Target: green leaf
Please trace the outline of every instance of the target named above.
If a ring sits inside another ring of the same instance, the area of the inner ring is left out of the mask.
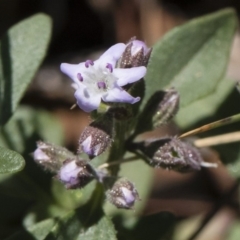
[[[93,193],[90,200],[84,205],[79,208],[74,212],[71,212],[65,216],[59,219],[57,223],[49,234],[46,240],[56,239],[57,240],[69,239],[76,240],[85,239],[92,240],[103,239],[116,240],[115,231],[113,225],[109,219],[103,214],[102,208],[102,204],[104,193],[102,185],[97,184]]]
[[[227,97],[233,89],[234,82],[228,79],[224,79],[216,86],[216,90],[214,91],[206,97],[189,104],[187,106],[180,108],[179,112],[176,116],[176,120],[177,124],[182,128],[180,129],[188,128],[197,122],[209,116],[214,116],[217,110]]]
[[[184,107],[193,102],[206,96],[215,90],[216,86],[225,73],[229,57],[230,50],[237,23],[234,10],[227,9],[206,16],[195,19],[179,27],[175,28],[164,36],[154,47],[148,66],[147,74],[145,78],[146,87],[145,98],[144,96],[142,107],[144,107],[152,95],[159,90],[174,87],[179,91],[181,97],[180,102],[180,107]]]
[[[25,163],[24,159],[21,155],[14,151],[4,148],[0,146],[0,174],[7,173],[14,173],[19,171],[23,169],[25,165]]]
[[[84,233],[80,233],[77,239],[78,240],[97,240],[101,239],[105,240],[117,240],[116,235],[114,227],[111,221],[106,216],[104,217],[103,217],[94,225],[88,228]]]
[[[54,225],[55,221],[52,219],[48,219],[46,220],[45,220],[36,224],[36,225],[31,226],[28,230],[35,238],[35,239],[40,240],[44,240],[47,235],[50,231]]]
[[[114,227],[111,221],[105,216],[103,216],[91,226],[85,227],[83,221],[84,217],[88,217],[87,215],[83,216],[81,220],[76,213],[72,212],[60,219],[57,222],[48,234],[44,239],[49,240],[63,240],[67,239],[76,240],[97,240],[101,239],[116,240],[116,235]],[[10,239],[8,240],[12,240],[14,239]]]
[[[26,230],[23,230],[17,233],[6,239],[7,240],[17,240],[21,239],[28,240],[44,240],[54,226],[55,222],[53,219],[48,219],[43,221],[42,221],[30,227]]]
[[[33,78],[43,59],[46,53],[51,33],[51,20],[46,14],[37,14],[13,26],[3,37],[0,43],[0,125],[4,125],[8,120],[16,109],[19,102],[28,85]]]
[[[170,237],[172,229],[175,224],[176,220],[175,216],[171,213],[167,212],[163,212],[155,214],[141,217],[132,231],[128,234],[130,236],[123,239],[139,240],[152,239],[150,240],[167,239],[171,239]]]
[[[48,240],[54,240],[52,239],[59,240],[70,239],[75,240],[77,237],[83,226],[82,225],[81,221],[80,221],[75,213],[76,212],[71,212],[60,219],[59,219],[55,225],[51,230],[51,231],[45,239]]]
[[[61,182],[55,181],[54,181],[51,188],[54,200],[56,201],[56,203],[64,209],[69,209],[71,205],[71,209],[74,209],[86,203],[90,198],[96,186],[96,182],[94,180],[82,189],[75,189],[74,191],[70,191],[67,189],[65,187]]]
[[[23,153],[29,145],[28,141],[35,135],[35,139],[36,141],[40,140],[47,141],[51,142],[57,145],[61,145],[63,138],[63,133],[62,128],[60,124],[57,119],[50,114],[44,111],[36,111],[30,107],[22,107],[18,109],[13,117],[2,129],[0,136],[0,145],[4,147],[9,148],[18,152]]]
[[[240,239],[240,222],[239,220],[237,221],[233,224],[231,226],[228,232],[228,237],[227,235],[226,240],[236,240]]]

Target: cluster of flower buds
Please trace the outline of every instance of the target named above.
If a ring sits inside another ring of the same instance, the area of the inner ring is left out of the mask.
[[[173,170],[180,172],[187,172],[192,171],[199,170],[203,167],[217,167],[216,163],[210,163],[206,162],[202,159],[201,155],[197,149],[188,143],[184,142],[174,136],[173,138],[168,138],[159,140],[151,143],[146,146],[140,149],[145,153],[148,158],[151,165],[155,167],[161,167],[166,169]]]
[[[173,88],[170,89],[164,92],[163,97],[163,98],[158,105],[156,111],[153,116],[152,121],[153,123],[153,127],[156,128],[168,123],[175,116],[178,111],[179,107],[179,101],[180,97],[178,92]]]
[[[55,178],[62,182],[67,189],[79,189],[85,186],[94,179],[104,185],[107,185],[108,181],[112,181],[112,177],[108,176],[108,172],[101,169],[95,169],[90,165],[89,161],[84,160],[70,152],[67,149],[60,147],[51,144],[38,141],[37,145],[38,147],[35,151],[33,155],[35,161],[39,164],[44,167],[45,170],[49,170],[55,174],[57,174]],[[107,191],[107,199],[114,205],[119,208],[123,208],[128,209],[132,208],[136,200],[139,200],[138,192],[134,186],[131,182],[125,179],[121,179],[116,181],[112,188]]]
[[[57,174],[56,178],[64,184],[67,189],[74,189],[83,187],[94,179],[106,186],[109,179],[113,179],[106,172],[101,169],[96,169],[91,165],[89,160],[80,159],[79,154],[84,152],[88,155],[90,160],[100,155],[110,147],[114,140],[114,125],[116,121],[124,121],[132,116],[133,111],[129,104],[133,104],[139,101],[142,93],[132,93],[130,87],[144,77],[146,73],[146,67],[151,53],[151,49],[147,47],[145,43],[134,38],[126,44],[118,43],[111,47],[96,60],[90,60],[77,64],[73,64],[61,63],[61,71],[70,77],[73,81],[73,86],[76,90],[74,95],[78,105],[84,112],[91,112],[95,110],[96,119],[84,129],[80,137],[78,151],[76,155],[63,148],[42,142],[38,142],[36,151],[34,153],[34,159],[47,170]],[[129,181],[125,179],[119,179],[107,193],[108,200],[118,208],[130,209],[139,198],[137,191],[133,184]],[[135,97],[131,95],[141,95]]]
[[[135,187],[131,182],[124,178],[122,179],[120,179],[114,183],[113,187],[107,192],[107,199],[114,205],[118,208],[132,209],[134,205],[134,203],[138,200],[140,200],[138,193]]]

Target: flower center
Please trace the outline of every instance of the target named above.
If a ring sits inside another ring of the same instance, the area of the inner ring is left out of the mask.
[[[81,73],[77,73],[77,79],[81,82],[88,88],[97,93],[104,91],[105,92],[112,87],[116,79],[112,73],[114,68],[112,64],[110,63],[106,63],[105,68],[104,68],[101,63],[101,66],[96,66],[92,60],[87,60],[85,63],[86,70],[81,74]]]
[[[98,84],[97,85],[99,89],[106,89],[107,87],[105,82],[101,81],[96,83]]]

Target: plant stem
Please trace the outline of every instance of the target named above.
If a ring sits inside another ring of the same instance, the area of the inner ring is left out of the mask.
[[[179,138],[189,137],[190,136],[200,133],[216,128],[232,123],[239,121],[240,121],[240,113],[237,114],[223,119],[207,124],[195,129],[185,133],[179,136]]]
[[[215,136],[204,138],[195,140],[194,143],[195,146],[198,147],[206,147],[223,144],[235,142],[240,141],[240,131],[235,131],[237,132],[226,133],[228,134],[223,134]]]
[[[115,131],[116,135],[115,135],[114,139],[108,158],[107,162],[109,163],[113,162],[114,159],[122,159],[126,151],[124,147],[125,133],[126,127],[125,123],[119,122],[115,120],[114,121]],[[110,169],[109,169],[112,175],[117,175],[119,168],[118,166],[114,166],[113,168],[112,165]]]
[[[138,160],[139,158],[136,156],[132,156],[134,157],[131,157],[124,159],[119,160],[107,163],[105,163],[99,166],[98,169],[106,168],[114,165],[119,165],[123,163],[134,161]]]

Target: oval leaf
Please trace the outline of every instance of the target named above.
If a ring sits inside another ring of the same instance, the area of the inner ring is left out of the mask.
[[[22,96],[28,85],[33,78],[45,55],[50,38],[51,30],[51,19],[46,15],[40,13],[13,26],[2,39],[0,43],[0,125],[4,125],[11,116],[16,108]]]
[[[116,240],[116,231],[115,231],[113,223],[111,221],[108,217],[104,216],[94,225],[90,227],[84,232],[80,233],[77,239],[78,240],[96,240],[101,239]]]
[[[40,222],[28,228],[26,232],[26,230],[23,230],[14,234],[5,240],[16,240],[23,239],[28,240],[32,239],[37,240],[44,240],[54,226],[55,222],[53,219],[47,219],[45,220]]]
[[[237,24],[235,11],[228,9],[193,20],[179,27],[177,27],[164,36],[162,40],[155,45],[148,66],[147,74],[145,78],[146,86],[146,92],[142,107],[146,104],[150,97],[158,90],[170,87],[175,87],[179,92],[181,97],[180,106],[183,107],[213,92],[218,82],[224,75],[228,61],[230,49]]]
[[[224,79],[220,81],[216,87],[216,90],[203,99],[200,99],[190,104],[185,107],[182,107],[176,117],[176,121],[178,125],[181,129],[185,129],[188,128],[193,125],[198,121],[202,120],[206,117],[213,116],[221,105],[226,99],[230,94],[234,87],[234,82],[229,79]]]
[[[2,147],[0,145],[0,173],[12,173],[17,172],[23,169],[25,164],[25,162],[22,156],[16,152]]]

